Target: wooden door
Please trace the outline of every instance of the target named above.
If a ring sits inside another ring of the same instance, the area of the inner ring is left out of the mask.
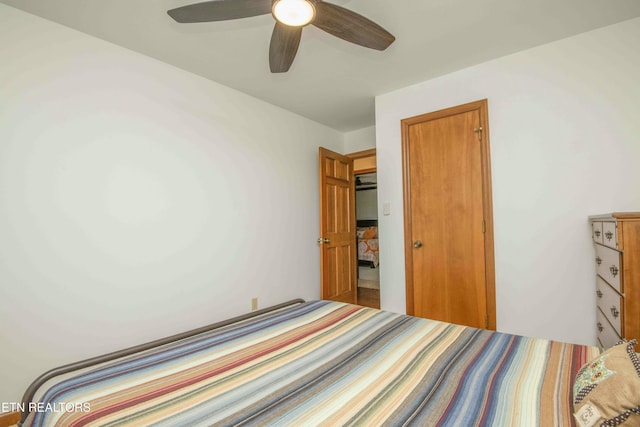
[[[320,147],[319,152],[320,210],[320,237],[318,241],[320,246],[321,288],[321,295],[322,299],[346,302],[355,304],[357,296],[357,252],[355,226],[355,189],[353,169],[353,159]]]
[[[408,119],[402,121],[405,215],[405,235],[407,314],[481,328],[495,329],[495,291],[490,172],[489,168],[487,104],[485,100]]]

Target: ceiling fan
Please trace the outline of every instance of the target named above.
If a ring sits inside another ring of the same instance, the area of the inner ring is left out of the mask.
[[[271,37],[269,53],[270,68],[272,73],[282,73],[288,71],[297,53],[303,27],[311,24],[339,38],[358,45],[378,50],[385,50],[396,38],[373,21],[347,9],[321,0],[213,0],[172,9],[167,12],[178,23],[191,23],[232,20],[271,13],[277,21]]]

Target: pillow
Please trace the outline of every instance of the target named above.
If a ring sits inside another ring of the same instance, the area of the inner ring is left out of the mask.
[[[378,237],[377,234],[377,227],[368,227],[367,230],[364,231],[363,238],[366,239],[373,239]]]
[[[634,350],[635,341],[623,341],[610,348],[581,368],[576,377],[574,385],[574,415],[578,427],[630,425],[636,426],[640,425],[640,362]]]
[[[356,232],[358,238],[363,239],[372,239],[377,238],[377,227],[373,226],[369,227],[357,227]]]

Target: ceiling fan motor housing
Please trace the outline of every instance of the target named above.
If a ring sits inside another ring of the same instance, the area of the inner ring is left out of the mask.
[[[315,1],[311,0],[272,0],[272,15],[277,21],[288,26],[301,27],[308,25],[313,22],[316,14]]]

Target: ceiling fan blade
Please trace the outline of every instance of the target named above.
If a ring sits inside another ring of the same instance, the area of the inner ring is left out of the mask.
[[[176,21],[180,23],[194,23],[201,22],[222,21],[250,17],[271,13],[271,8],[272,4],[271,0],[213,0],[189,5],[169,10],[167,13]]]
[[[312,24],[317,27],[341,39],[366,47],[378,50],[385,50],[395,39],[395,37],[379,25],[368,19],[356,13],[342,7],[333,4],[320,1],[315,4],[316,10],[316,16]]]
[[[270,44],[269,57],[270,68],[272,73],[282,73],[288,71],[296,55],[299,45],[301,39],[302,27],[292,27],[276,22],[272,35]]]

